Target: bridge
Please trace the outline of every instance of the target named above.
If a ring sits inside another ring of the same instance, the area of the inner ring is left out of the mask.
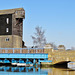
[[[72,50],[68,51],[64,50],[66,51],[59,51],[54,54],[53,59],[54,57],[53,62],[55,63],[62,62],[66,62],[75,61],[75,51],[74,50],[70,51]]]
[[[48,53],[44,53],[44,48],[0,48],[0,63],[23,63],[30,64],[34,63],[32,64],[38,63],[40,65],[41,62],[53,62],[50,60],[48,60]]]
[[[59,64],[59,63],[62,64],[62,63],[67,63],[73,61],[74,62],[75,61],[75,50],[53,50],[53,49],[45,49],[46,51],[43,52],[48,53],[48,60],[52,60],[52,64]],[[48,53],[49,52],[49,53]]]
[[[46,64],[46,62],[54,64],[62,63],[66,63],[72,61],[74,62],[75,60],[75,51],[73,50],[53,50],[52,48],[46,49],[48,48],[0,48],[0,62],[5,63],[10,63],[14,62],[21,63],[26,63],[27,61],[34,64],[36,63],[40,64],[41,62],[45,62]]]

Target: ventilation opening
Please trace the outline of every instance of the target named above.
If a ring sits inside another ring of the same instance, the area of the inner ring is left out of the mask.
[[[5,41],[9,41],[9,38],[6,38]]]
[[[16,18],[16,24],[19,24],[23,22],[23,19],[21,18]]]

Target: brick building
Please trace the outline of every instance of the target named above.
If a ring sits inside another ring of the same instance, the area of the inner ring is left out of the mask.
[[[25,12],[23,8],[18,8],[16,9],[12,9],[4,10],[0,10],[0,48],[22,48],[23,44],[22,46],[23,31],[23,20],[25,17]]]

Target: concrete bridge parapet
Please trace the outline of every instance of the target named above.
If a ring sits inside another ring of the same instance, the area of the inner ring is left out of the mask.
[[[55,64],[57,63],[67,61],[65,62],[70,61],[75,61],[75,50],[57,50],[51,49],[53,48],[47,49],[45,48],[44,52],[47,53],[48,53],[48,60],[52,60],[52,63]]]

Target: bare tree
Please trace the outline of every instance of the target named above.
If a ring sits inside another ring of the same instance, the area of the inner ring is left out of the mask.
[[[58,49],[54,42],[49,43],[51,44],[54,49]]]
[[[36,32],[35,34],[34,32],[35,36],[31,36],[33,40],[33,44],[38,47],[43,47],[46,43],[46,39],[44,33],[45,33],[44,29],[43,31],[41,26],[40,28],[39,26],[35,28]]]

